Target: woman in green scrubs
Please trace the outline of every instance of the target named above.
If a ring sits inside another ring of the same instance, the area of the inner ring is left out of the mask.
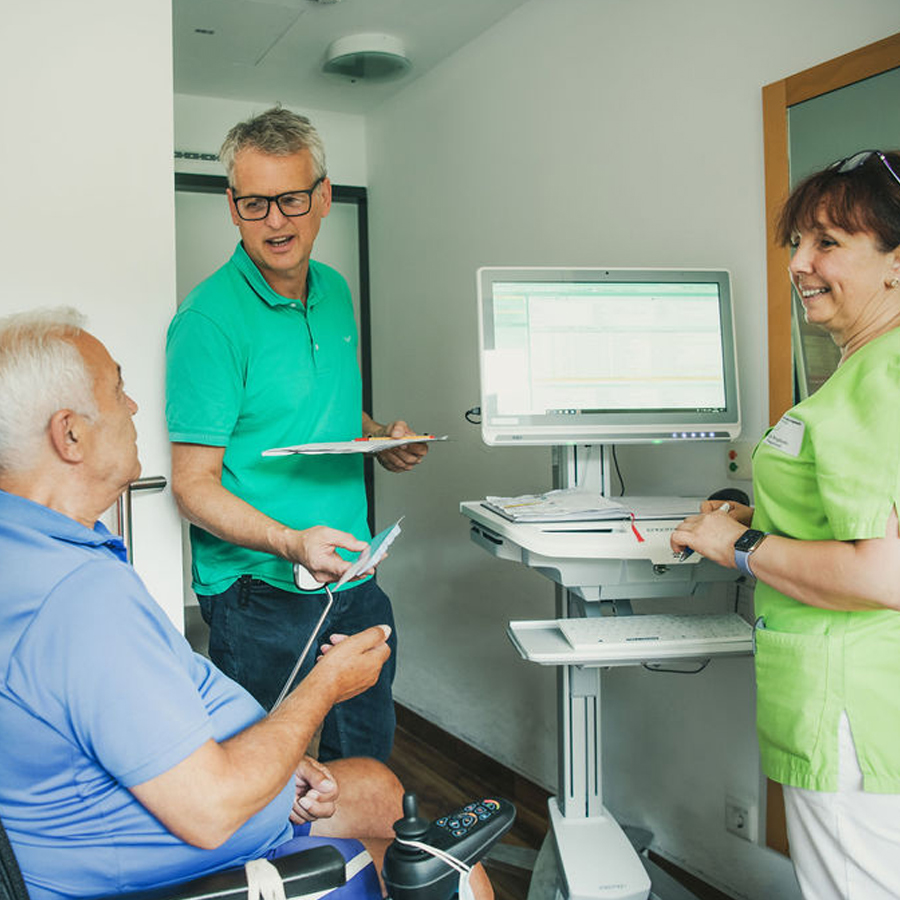
[[[789,273],[809,321],[826,329],[842,352],[839,368],[815,394],[795,406],[766,434],[753,455],[755,508],[732,504],[727,514],[717,510],[719,501],[707,501],[699,515],[685,520],[672,535],[673,550],[689,548],[755,578],[757,723],[764,772],[784,787],[791,854],[804,897],[817,900],[895,900],[900,897],[900,544],[897,521],[900,504],[900,152],[862,151],[807,178],[793,191],[783,209],[779,226],[781,240],[794,248]]]

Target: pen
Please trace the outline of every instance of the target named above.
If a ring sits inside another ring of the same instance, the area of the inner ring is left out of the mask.
[[[694,552],[693,548],[687,547],[678,554],[675,554],[676,559],[680,562],[686,561]],[[728,513],[732,507],[730,503],[725,502],[713,512],[717,512]]]
[[[434,439],[434,434],[413,434],[411,435],[404,435],[399,437],[381,436],[359,437],[354,439],[354,441],[361,442],[367,441],[390,440],[397,440],[412,441],[424,439]]]

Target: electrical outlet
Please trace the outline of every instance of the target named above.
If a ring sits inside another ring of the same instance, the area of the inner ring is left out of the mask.
[[[726,796],[725,805],[725,826],[727,831],[750,842],[757,842],[757,813],[754,805],[730,796]]]
[[[737,441],[727,443],[726,473],[730,479],[751,481],[752,475],[751,456],[755,445],[749,442]]]

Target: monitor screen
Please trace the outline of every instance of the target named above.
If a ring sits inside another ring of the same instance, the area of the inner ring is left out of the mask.
[[[487,444],[561,445],[728,439],[741,431],[729,272],[720,270],[510,268],[495,267],[478,269],[482,436]]]

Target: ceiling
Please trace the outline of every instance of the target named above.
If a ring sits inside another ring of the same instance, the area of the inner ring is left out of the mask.
[[[526,0],[173,0],[174,80],[176,93],[269,102],[348,113],[365,113],[399,91],[522,4]],[[325,74],[321,71],[329,43],[348,34],[387,34],[401,40],[412,65],[408,71],[396,80],[372,82]]]

